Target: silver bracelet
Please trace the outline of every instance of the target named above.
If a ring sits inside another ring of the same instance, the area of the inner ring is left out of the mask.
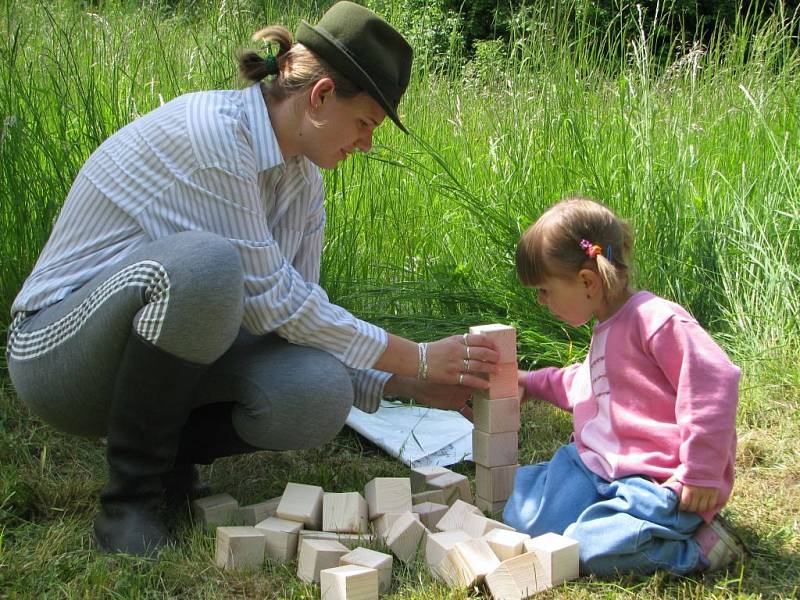
[[[418,344],[418,351],[419,355],[418,364],[418,371],[417,378],[420,380],[426,380],[428,375],[428,366],[427,357],[428,343],[424,342]]]

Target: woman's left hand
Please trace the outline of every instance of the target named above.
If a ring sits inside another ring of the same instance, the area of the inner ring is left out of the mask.
[[[456,410],[471,421],[472,417],[472,409],[466,404],[473,390],[465,386],[437,383],[426,381],[421,381],[410,378],[395,376],[388,383],[384,391],[385,395],[393,395],[411,398],[418,403],[444,410]]]

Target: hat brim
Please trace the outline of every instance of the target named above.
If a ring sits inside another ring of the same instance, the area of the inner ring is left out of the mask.
[[[409,133],[406,127],[402,124],[394,106],[386,97],[375,82],[365,71],[345,47],[328,32],[323,28],[313,26],[302,20],[298,28],[298,39],[302,38],[302,43],[318,54],[334,68],[344,74],[357,85],[370,95],[385,111],[387,115],[405,134]]]

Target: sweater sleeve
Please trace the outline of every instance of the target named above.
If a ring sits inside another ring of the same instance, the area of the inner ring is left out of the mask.
[[[700,325],[694,320],[672,315],[649,339],[649,349],[657,363],[676,391],[676,420],[680,433],[679,466],[675,473],[676,478],[684,484],[725,489],[727,478],[732,477],[732,466],[735,452],[736,434],[735,429],[740,371]]]
[[[549,367],[528,372],[525,389],[527,395],[546,401],[566,411],[572,412],[572,404],[569,398],[569,390],[581,364],[575,364],[562,368]]]

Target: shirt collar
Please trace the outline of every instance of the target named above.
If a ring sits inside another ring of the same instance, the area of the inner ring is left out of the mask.
[[[260,83],[255,83],[244,91],[244,106],[250,122],[256,159],[256,166],[258,173],[275,167],[295,165],[300,171],[306,183],[313,182],[316,169],[315,165],[304,156],[298,156],[285,160],[282,154],[275,135],[261,89]]]

